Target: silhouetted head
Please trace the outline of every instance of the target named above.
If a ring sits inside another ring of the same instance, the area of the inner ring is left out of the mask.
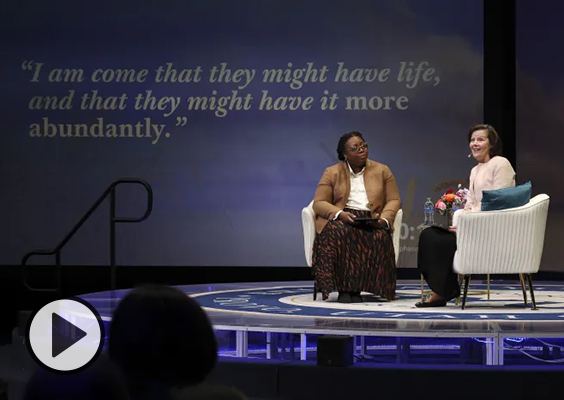
[[[148,286],[133,290],[122,299],[115,311],[110,325],[108,351],[110,357],[123,371],[130,385],[136,386],[156,382],[167,387],[183,387],[197,384],[203,381],[214,367],[217,359],[217,343],[212,326],[206,314],[197,302],[177,289],[164,286]]]

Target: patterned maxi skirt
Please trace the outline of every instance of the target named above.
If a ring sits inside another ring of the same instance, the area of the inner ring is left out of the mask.
[[[329,221],[322,231],[316,235],[313,248],[312,267],[317,291],[322,293],[323,300],[327,299],[331,291],[354,292],[368,292],[390,300],[395,299],[396,281],[395,254],[390,230],[384,229],[375,229],[359,227],[346,224],[341,221]],[[348,209],[344,209],[358,217],[371,217],[370,212]]]

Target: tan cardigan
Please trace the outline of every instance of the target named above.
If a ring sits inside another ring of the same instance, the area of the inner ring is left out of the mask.
[[[346,162],[341,162],[326,169],[317,187],[314,198],[313,208],[316,214],[316,229],[319,234],[328,222],[333,218],[337,212],[344,209],[350,194],[350,171]],[[387,220],[392,228],[397,213],[401,207],[401,201],[398,188],[393,174],[387,166],[368,159],[364,174],[364,182],[371,212],[373,217],[378,216]]]

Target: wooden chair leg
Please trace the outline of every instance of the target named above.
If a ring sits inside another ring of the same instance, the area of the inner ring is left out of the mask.
[[[529,289],[531,294],[532,306],[533,304],[532,310],[537,310],[536,303],[534,295],[533,285],[532,282],[532,278],[531,274],[526,274],[527,280],[529,285]]]
[[[524,280],[523,274],[519,274],[520,283],[522,288],[524,302],[526,306],[528,305],[527,296],[526,286],[525,279]]]
[[[470,275],[465,275],[464,278],[464,290],[462,302],[462,310],[464,310],[467,296],[469,285],[470,279]]]
[[[460,288],[462,288],[463,280],[464,276],[460,274],[458,274],[458,284]],[[457,307],[460,303],[460,291],[459,294],[457,298],[456,299],[455,304]]]
[[[317,295],[317,289],[316,284],[314,281],[313,292],[313,300],[316,301]]]
[[[421,283],[421,301],[422,301],[426,300],[424,298],[424,278],[422,274],[420,275]]]
[[[490,298],[490,274],[487,274],[487,299],[489,302]]]

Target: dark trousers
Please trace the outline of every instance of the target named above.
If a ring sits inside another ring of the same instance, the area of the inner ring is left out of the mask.
[[[432,291],[444,298],[451,299],[459,296],[460,290],[457,274],[453,270],[453,262],[456,249],[456,234],[440,228],[435,227],[431,227],[423,230],[420,235],[418,249],[418,268]]]

